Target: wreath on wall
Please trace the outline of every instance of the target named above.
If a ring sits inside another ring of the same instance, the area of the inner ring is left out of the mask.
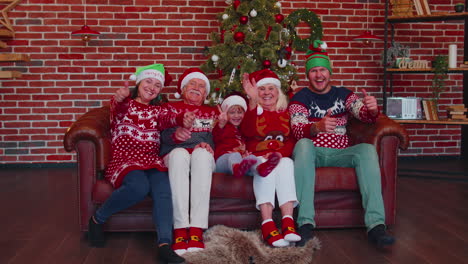
[[[314,40],[318,40],[322,39],[323,34],[322,30],[322,26],[320,18],[313,12],[309,10],[305,9],[299,9],[294,11],[285,19],[285,23],[293,34],[291,36],[293,48],[299,51],[307,51],[309,45],[313,43]],[[310,36],[307,38],[300,38],[297,34],[295,27],[302,21],[308,24],[310,28]]]

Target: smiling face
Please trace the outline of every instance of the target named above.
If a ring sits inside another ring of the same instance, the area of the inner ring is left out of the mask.
[[[329,83],[330,81],[330,73],[328,69],[324,67],[320,66],[318,66],[310,69],[307,75],[309,80],[309,89],[318,94],[324,94],[330,91],[331,87]]]
[[[258,103],[265,109],[269,111],[275,111],[279,96],[279,90],[274,84],[268,83],[266,84],[258,87]]]
[[[154,99],[158,96],[161,91],[163,86],[160,80],[153,78],[146,78],[142,80],[141,80],[139,84],[138,85],[138,97],[135,99],[140,103],[148,105],[150,101]]]
[[[230,123],[235,126],[239,126],[241,123],[243,119],[245,112],[243,108],[241,106],[237,105],[234,105],[230,107],[227,112],[227,118]]]
[[[195,78],[193,78],[186,84],[184,89],[182,93],[183,99],[186,104],[197,105],[199,106],[202,105],[206,97],[207,93],[207,89],[205,81],[201,79]]]

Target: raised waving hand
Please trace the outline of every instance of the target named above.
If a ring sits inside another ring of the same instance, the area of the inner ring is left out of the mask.
[[[119,88],[114,95],[115,100],[120,103],[121,102],[130,95],[130,92],[128,80],[124,82],[124,87]]]

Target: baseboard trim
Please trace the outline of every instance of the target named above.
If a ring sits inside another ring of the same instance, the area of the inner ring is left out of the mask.
[[[412,178],[430,180],[438,180],[445,181],[462,182],[468,182],[468,178],[458,178],[448,177],[430,176],[416,175],[402,174],[398,174],[398,177],[405,178]]]
[[[459,155],[448,155],[446,156],[399,156],[398,159],[400,161],[439,161],[458,160],[463,160],[463,157]]]
[[[0,169],[9,169],[28,168],[75,168],[77,167],[77,163],[11,163],[7,164],[0,164]]]

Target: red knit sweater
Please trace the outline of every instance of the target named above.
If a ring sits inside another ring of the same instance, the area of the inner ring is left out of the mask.
[[[112,148],[111,160],[106,170],[105,178],[110,181],[116,189],[120,186],[125,175],[132,170],[145,170],[153,168],[164,171],[168,169],[159,155],[160,141],[160,130],[177,125],[182,125],[183,115],[178,115],[164,107],[151,105],[142,104],[128,97],[123,102],[119,103],[112,98],[110,106],[111,108],[111,150]]]
[[[248,110],[245,114],[241,127],[241,133],[246,139],[246,146],[248,151],[257,156],[262,156],[272,152],[280,152],[283,157],[290,157],[294,148],[295,140],[291,134],[288,111],[284,111],[279,113],[275,111],[266,111],[265,109],[261,115],[257,115],[257,107],[253,110]]]
[[[212,132],[213,134],[213,138],[215,145],[215,160],[219,157],[224,154],[234,152],[238,152],[242,155],[246,151],[246,147],[244,139],[241,134],[240,129],[228,122],[224,127],[220,129],[219,124],[216,124]]]

